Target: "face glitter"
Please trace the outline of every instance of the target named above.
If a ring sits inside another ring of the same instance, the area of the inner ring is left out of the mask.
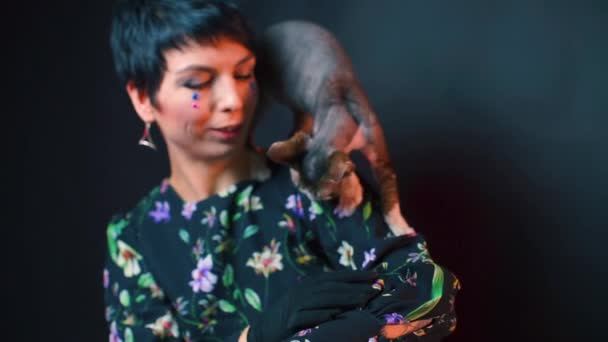
[[[197,107],[198,109],[198,104],[197,100],[200,98],[199,93],[194,93],[192,96],[193,104],[192,102],[192,107],[196,109]]]

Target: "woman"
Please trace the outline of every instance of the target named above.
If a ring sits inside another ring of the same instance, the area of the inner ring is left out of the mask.
[[[254,71],[256,61],[251,34],[243,18],[234,7],[218,1],[188,0],[124,0],[117,3],[113,16],[111,42],[116,69],[145,128],[141,144],[156,148],[148,133],[152,124],[158,125],[166,144],[171,173],[130,211],[112,218],[108,226],[108,256],[103,276],[111,341],[155,340],[282,341],[366,340],[402,336],[403,341],[436,338],[449,334],[455,325],[453,304],[458,282],[454,276],[431,260],[422,235],[394,237],[377,212],[376,198],[368,192],[360,208],[350,218],[333,215],[335,202],[310,200],[292,184],[288,168],[271,163],[258,151],[247,144],[257,101],[257,89]]]

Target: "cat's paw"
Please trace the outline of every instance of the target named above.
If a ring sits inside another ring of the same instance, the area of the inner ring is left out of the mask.
[[[384,217],[385,221],[395,236],[408,235],[416,235],[416,231],[408,224],[404,218],[401,213],[400,206],[395,204]]]
[[[338,204],[334,211],[334,213],[340,217],[347,217],[352,215],[363,199],[363,188],[356,173],[352,172],[342,179],[340,186],[340,191],[338,195]]]

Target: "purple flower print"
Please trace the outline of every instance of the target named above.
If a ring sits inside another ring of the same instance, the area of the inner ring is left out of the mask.
[[[203,246],[204,242],[199,238],[193,248],[192,254],[193,253],[197,259],[199,259],[203,252]]]
[[[397,313],[390,313],[392,314],[387,314],[383,315],[384,318],[386,322],[386,324],[400,324],[404,322],[405,321],[403,316]]]
[[[168,222],[170,221],[170,211],[169,202],[165,201],[161,203],[160,201],[156,201],[155,204],[156,204],[156,208],[154,211],[150,211],[149,215],[153,218],[155,223],[158,223],[163,221]]]
[[[117,330],[116,323],[117,322],[113,321],[110,326],[110,330],[109,341],[112,342],[122,342],[122,340],[119,335]]]
[[[194,211],[196,210],[196,203],[190,202],[185,202],[183,205],[183,209],[181,213],[187,220],[190,220]]]
[[[103,287],[107,289],[109,286],[109,273],[107,269],[104,269],[103,272]]]
[[[304,211],[300,195],[298,194],[293,194],[295,195],[291,195],[287,198],[286,209],[290,209],[297,215],[302,218],[304,217]]]
[[[312,329],[311,328],[307,328],[309,329],[305,329],[300,331],[296,334],[296,336],[301,337],[311,333],[312,331]]]
[[[376,258],[375,252],[375,248],[372,248],[369,252],[365,251],[364,252],[364,257],[365,259],[362,265],[363,268],[365,268],[368,263],[375,260]]]
[[[216,208],[212,206],[210,211],[204,211],[204,217],[201,221],[202,224],[204,224],[208,225],[209,228],[212,228],[214,225],[216,221]]]
[[[214,274],[210,272],[213,266],[213,262],[210,254],[203,259],[199,259],[197,266],[191,273],[193,280],[189,283],[195,293],[201,291],[205,292],[211,292],[217,282],[218,277]]]

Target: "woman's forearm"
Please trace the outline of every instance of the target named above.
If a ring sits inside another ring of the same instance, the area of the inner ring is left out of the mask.
[[[247,342],[247,334],[249,330],[249,326],[247,326],[243,331],[239,337],[238,342]]]

